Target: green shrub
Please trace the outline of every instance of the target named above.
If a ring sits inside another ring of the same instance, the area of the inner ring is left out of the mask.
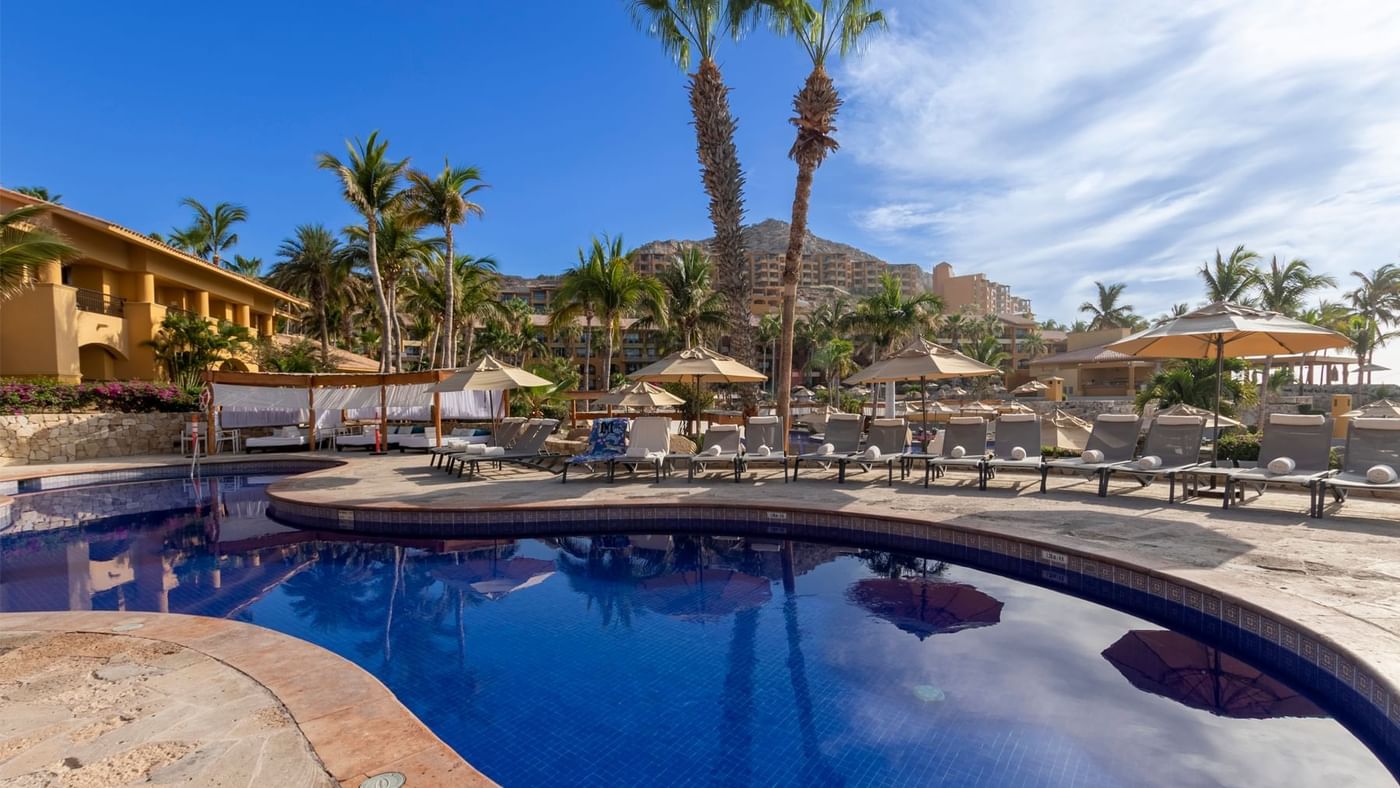
[[[1247,433],[1233,432],[1222,435],[1217,443],[1216,452],[1216,460],[1230,460],[1234,462],[1239,462],[1243,461],[1254,462],[1258,460],[1260,449],[1261,436],[1257,433]]]
[[[1042,456],[1046,459],[1052,459],[1071,458],[1080,456],[1083,452],[1070,448],[1049,446],[1049,444],[1041,447]]]

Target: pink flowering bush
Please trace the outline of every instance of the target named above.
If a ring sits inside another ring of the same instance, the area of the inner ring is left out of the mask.
[[[104,412],[182,412],[198,410],[197,397],[170,384],[156,384],[140,381],[117,381],[94,383],[70,384],[49,380],[0,380],[0,414],[52,413],[93,411]]]

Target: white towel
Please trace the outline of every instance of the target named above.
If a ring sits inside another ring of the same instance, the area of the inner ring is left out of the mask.
[[[1267,470],[1271,473],[1279,475],[1285,475],[1290,474],[1296,469],[1296,462],[1292,459],[1288,457],[1279,457],[1270,461],[1267,465]]]
[[[1136,463],[1137,467],[1144,470],[1152,470],[1162,467],[1162,458],[1155,455],[1147,455],[1138,459]]]
[[[766,445],[760,445],[755,451],[756,456],[765,457],[771,455],[771,449]]]
[[[470,454],[485,454],[488,447],[484,444],[468,444],[465,448],[465,453]]]
[[[643,445],[629,445],[626,450],[626,456],[630,458],[643,458],[648,456],[648,451]]]
[[[879,459],[881,452],[879,446],[869,446],[862,454],[862,458],[869,460],[875,460]]]
[[[1086,463],[1101,463],[1104,458],[1103,452],[1099,450],[1085,450],[1081,455],[1082,461]]]
[[[835,449],[834,444],[828,443],[822,443],[817,449],[815,453],[818,455],[830,455],[834,453]]]
[[[721,454],[721,447],[718,445],[713,445],[706,448],[702,453],[703,454],[709,456],[717,456]]]
[[[1024,460],[1028,454],[1023,447],[1017,446],[1012,449],[1009,456],[1014,460]]]
[[[1400,480],[1400,476],[1395,468],[1387,465],[1376,465],[1367,470],[1366,476],[1367,482],[1375,484],[1390,484]]]
[[[502,455],[506,453],[505,447],[494,446],[484,447],[482,452],[483,456],[489,456]]]
[[[965,456],[966,452],[965,448],[962,446],[954,446],[949,452],[949,456],[953,458],[961,458]]]

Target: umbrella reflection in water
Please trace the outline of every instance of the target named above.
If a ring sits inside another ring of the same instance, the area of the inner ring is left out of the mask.
[[[707,568],[657,576],[642,581],[643,603],[656,612],[687,620],[701,620],[719,618],[766,604],[771,598],[770,584],[767,579],[728,569],[711,569]]]
[[[555,567],[554,562],[541,559],[519,557],[501,560],[494,558],[469,560],[461,564],[442,566],[432,570],[433,576],[450,586],[464,590],[468,590],[492,600],[499,600],[511,593],[540,584],[553,575]]]
[[[1102,652],[1102,656],[1117,668],[1134,687],[1219,716],[1240,719],[1265,719],[1285,717],[1327,717],[1326,713],[1285,685],[1240,660],[1182,634],[1164,630],[1135,630],[1129,632]]]
[[[989,626],[999,623],[1003,603],[970,585],[936,580],[908,580],[884,578],[862,580],[853,585],[848,593],[851,599],[875,615],[924,640],[932,635]]]

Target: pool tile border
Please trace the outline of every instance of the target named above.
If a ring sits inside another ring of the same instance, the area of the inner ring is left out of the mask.
[[[840,513],[796,507],[713,503],[704,506],[654,501],[579,504],[567,503],[488,506],[469,509],[417,508],[402,506],[337,506],[305,503],[273,488],[269,490],[272,516],[289,525],[378,536],[463,537],[470,536],[518,537],[599,532],[692,532],[735,531],[754,536],[823,540],[884,549],[920,551],[971,567],[986,569],[1121,609],[1221,645],[1311,691],[1363,738],[1395,773],[1400,773],[1400,695],[1394,685],[1350,651],[1301,625],[1237,597],[1182,578],[1170,576],[1121,557],[1111,557],[959,525],[923,521],[891,514]]]

